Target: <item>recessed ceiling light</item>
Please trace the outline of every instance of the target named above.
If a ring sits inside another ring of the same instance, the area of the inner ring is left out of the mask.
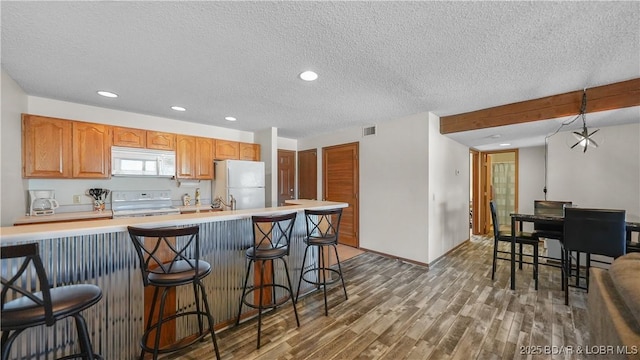
[[[512,144],[508,143],[502,143],[500,144],[498,145],[503,147],[505,146],[509,146]]]
[[[117,98],[118,96],[118,95],[112,92],[106,91],[97,91],[98,94],[105,97],[113,98]]]
[[[180,111],[182,112],[186,111],[186,108],[179,106],[171,106],[171,109],[176,111]]]
[[[302,80],[309,81],[313,81],[317,79],[318,78],[318,74],[312,71],[303,71],[299,76]]]
[[[494,134],[489,137],[492,138],[496,139],[501,137],[501,135],[499,134]]]
[[[234,117],[228,116],[224,118],[226,119],[224,120],[230,121],[234,121],[238,120]]]

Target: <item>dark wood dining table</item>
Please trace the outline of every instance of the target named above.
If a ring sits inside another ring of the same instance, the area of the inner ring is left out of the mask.
[[[564,217],[561,215],[552,215],[546,214],[542,215],[538,214],[531,214],[511,213],[511,262],[510,266],[511,284],[511,290],[515,290],[515,270],[516,262],[515,258],[516,252],[516,224],[520,223],[518,228],[521,232],[523,222],[528,222],[536,224],[548,224],[560,226],[563,226],[564,222]],[[632,221],[627,221],[626,226],[627,242],[629,242],[631,237],[631,233],[636,232],[640,233],[640,222]]]

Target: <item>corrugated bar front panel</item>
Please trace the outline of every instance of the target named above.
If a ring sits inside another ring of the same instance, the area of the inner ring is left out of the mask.
[[[144,291],[138,262],[134,248],[127,232],[103,234],[40,240],[40,251],[51,286],[58,286],[81,283],[95,284],[102,289],[103,297],[100,302],[84,312],[95,352],[102,355],[104,359],[133,359],[139,356],[139,343],[144,327]],[[236,317],[246,269],[245,250],[252,244],[251,219],[200,223],[201,258],[212,265],[212,273],[203,280],[215,321],[219,323]],[[75,324],[69,319],[57,323],[51,328],[41,326],[23,331],[13,344],[10,359],[55,359],[78,351]],[[305,246],[303,242],[306,232],[304,221],[304,213],[300,211],[296,220],[288,263],[295,293]],[[195,304],[191,286],[182,286],[176,291],[178,312],[193,308]],[[193,319],[186,319],[177,323],[177,339],[197,332],[197,322]],[[2,276],[6,277],[16,265],[16,261],[2,260]],[[282,265],[276,265],[276,277],[279,282],[286,283]],[[308,256],[306,269],[315,265],[317,256],[315,251]],[[304,283],[303,293],[311,287]],[[253,283],[253,275],[248,280]],[[285,294],[277,293],[279,297]]]

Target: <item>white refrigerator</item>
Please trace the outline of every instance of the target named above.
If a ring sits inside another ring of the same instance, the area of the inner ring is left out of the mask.
[[[215,179],[212,183],[213,200],[220,196],[224,199],[225,203],[229,203],[231,194],[236,201],[236,210],[244,209],[265,208],[265,164],[262,162],[237,160],[214,161],[215,173]]]

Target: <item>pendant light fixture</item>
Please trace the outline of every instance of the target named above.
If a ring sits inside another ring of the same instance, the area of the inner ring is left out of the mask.
[[[579,145],[583,147],[583,153],[586,152],[588,147],[598,148],[598,143],[591,137],[601,129],[596,129],[591,132],[587,129],[586,122],[586,109],[587,101],[586,88],[583,92],[582,102],[579,116],[582,118],[583,126],[581,132],[573,131],[576,142],[569,148],[573,149]]]

